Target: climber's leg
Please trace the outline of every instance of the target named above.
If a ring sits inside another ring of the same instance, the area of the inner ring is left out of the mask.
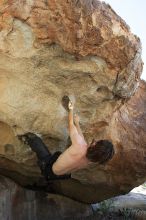
[[[55,152],[52,156],[48,158],[49,157],[44,158],[44,160],[42,161],[38,161],[38,164],[41,170],[42,174],[46,179],[47,180],[67,179],[71,178],[71,175],[69,174],[61,175],[57,175],[53,173],[52,167],[55,162],[58,158],[62,152],[56,151],[58,152]]]
[[[41,138],[36,135],[32,133],[25,133],[27,134],[17,137],[20,139],[30,146],[33,151],[37,154],[38,162],[38,164],[40,168],[42,174],[46,179],[47,180],[62,179],[66,179],[70,178],[70,174],[65,175],[61,175],[59,176],[54,174],[52,170],[53,163],[56,161],[59,156],[60,156],[61,152],[56,152],[52,155],[49,151],[48,149],[41,139]]]
[[[31,149],[36,153],[39,160],[43,160],[46,157],[51,156],[51,154],[46,146],[43,142],[40,137],[39,138],[36,134],[30,133],[26,133],[25,135],[19,136],[19,140],[20,139],[30,146]]]

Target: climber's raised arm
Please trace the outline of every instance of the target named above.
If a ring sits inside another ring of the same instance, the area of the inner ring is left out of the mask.
[[[75,127],[76,125],[77,130],[81,137],[85,140],[85,139],[80,126],[80,119],[78,115],[76,113],[74,116]]]
[[[78,135],[79,135],[76,127],[74,123],[73,116],[73,112],[74,106],[72,102],[70,101],[68,106],[69,110],[68,120],[69,132],[69,133],[72,143],[75,143],[77,141]]]
[[[80,144],[84,144],[82,143],[86,144],[81,130],[80,127],[76,127],[74,123],[74,118],[73,120],[74,114],[73,112],[74,108],[74,104],[70,101],[68,106],[69,110],[69,132],[71,140],[73,145]]]
[[[69,111],[69,116],[68,114],[69,119],[68,124],[69,122],[69,131],[70,129],[74,124],[73,115],[74,108],[74,105],[70,100],[68,105]]]

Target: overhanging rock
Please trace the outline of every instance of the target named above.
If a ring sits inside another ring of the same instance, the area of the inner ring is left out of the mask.
[[[107,5],[98,1],[85,0],[75,1],[64,1],[46,0],[37,1],[29,0],[23,1],[13,0],[0,2],[0,115],[0,138],[1,142],[0,149],[0,170],[1,174],[8,176],[23,185],[32,185],[41,178],[36,162],[36,158],[27,145],[23,145],[17,138],[17,134],[23,134],[28,131],[42,134],[44,140],[52,152],[56,150],[65,150],[68,144],[67,112],[62,104],[62,97],[70,95],[76,102],[76,111],[79,111],[83,132],[89,144],[93,137],[97,139],[108,139],[112,141],[115,147],[115,157],[105,166],[93,165],[81,171],[73,173],[72,177],[77,180],[70,182],[56,182],[53,187],[55,191],[85,202],[95,202],[128,191],[135,186],[143,182],[146,177],[145,173],[146,163],[146,127],[145,123],[146,89],[146,83],[139,80],[142,71],[141,46],[139,38],[132,34],[129,28],[121,18]],[[82,195],[86,190],[86,198]],[[99,197],[99,186],[101,194]]]

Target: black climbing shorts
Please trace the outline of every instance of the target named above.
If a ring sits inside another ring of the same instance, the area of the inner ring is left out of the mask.
[[[55,163],[58,158],[62,153],[63,152],[58,151],[56,152],[55,153],[51,155],[51,154],[45,158],[45,159],[44,163],[43,161],[38,161],[38,165],[39,165],[42,172],[42,175],[44,175],[47,181],[52,180],[70,179],[71,178],[71,174],[58,175],[54,174],[54,173],[52,169],[53,164]]]

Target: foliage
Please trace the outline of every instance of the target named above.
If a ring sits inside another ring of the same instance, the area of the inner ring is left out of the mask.
[[[119,214],[123,216],[123,220],[127,220],[131,219],[132,215],[132,210],[128,208],[124,208],[121,210],[119,210]]]
[[[99,208],[99,213],[100,211],[103,215],[104,214],[110,211],[110,209],[114,208],[113,207],[113,203],[111,199],[110,200],[106,200],[100,203]]]

